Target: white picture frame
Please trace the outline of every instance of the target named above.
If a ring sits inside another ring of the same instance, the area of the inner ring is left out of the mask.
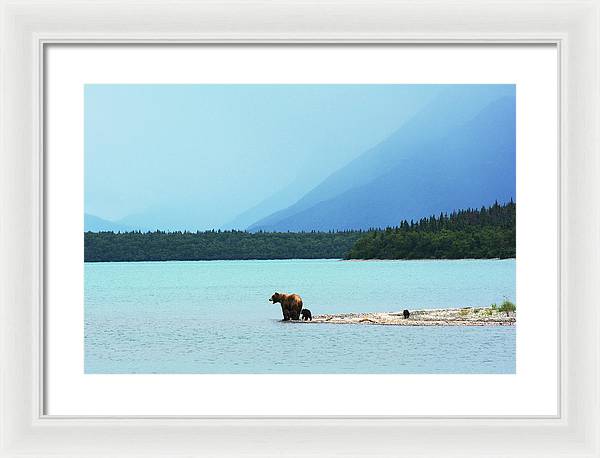
[[[563,456],[600,457],[599,315],[596,306],[600,285],[596,280],[600,272],[600,156],[599,106],[600,8],[599,0],[494,2],[489,1],[446,2],[328,1],[320,3],[285,0],[274,2],[251,0],[244,2],[123,0],[112,2],[53,0],[38,2],[4,0],[1,4],[2,38],[0,201],[0,344],[0,456],[179,456],[360,456]],[[554,418],[466,418],[454,417],[361,418],[301,417],[258,418],[130,417],[60,417],[44,415],[43,355],[44,307],[43,58],[45,45],[54,43],[298,43],[555,43],[559,50],[560,111],[559,117],[560,195],[559,231],[560,339],[560,415]]]

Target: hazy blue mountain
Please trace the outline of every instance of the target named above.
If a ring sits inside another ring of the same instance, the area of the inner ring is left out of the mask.
[[[160,230],[169,231],[190,230],[194,231],[202,227],[204,223],[203,212],[193,201],[183,199],[167,204],[159,202],[139,212],[130,214],[119,220],[118,223],[143,232]]]
[[[107,220],[91,214],[85,213],[84,216],[84,231],[89,231],[96,232],[105,231],[122,232],[131,231],[132,229],[125,225],[113,221]]]
[[[397,225],[401,219],[416,219],[443,211],[492,204],[495,200],[506,201],[515,197],[515,99],[513,94],[495,100],[485,99],[485,86],[481,86],[481,93],[474,96],[473,89],[444,93],[387,139],[330,176],[295,204],[271,215],[250,226],[249,230],[283,231],[353,229]]]
[[[440,142],[453,131],[471,119],[489,104],[500,97],[497,89],[486,85],[457,85],[447,89],[406,122],[394,133],[384,141],[364,153],[334,173],[293,205],[270,215],[249,226],[248,230],[276,230],[278,222],[351,189],[366,184],[385,173],[428,144],[434,145]],[[514,87],[506,86],[506,95],[514,99]],[[514,114],[510,117],[514,121]]]
[[[283,188],[283,189],[269,196],[254,206],[240,214],[230,221],[219,228],[223,230],[243,230],[256,221],[265,217],[282,208],[284,208],[297,201],[311,187],[301,187],[301,184],[295,181]]]

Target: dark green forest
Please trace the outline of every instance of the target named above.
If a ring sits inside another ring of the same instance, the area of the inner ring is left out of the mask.
[[[261,232],[253,233],[242,231],[170,232],[159,231],[143,233],[139,231],[119,233],[109,232],[85,232],[85,262],[134,261],[280,259],[310,259],[327,258],[364,259],[452,259],[475,258],[514,258],[516,254],[516,205],[512,201],[503,205],[497,203],[487,208],[462,210],[409,222],[403,220],[399,226],[365,231],[313,232]]]
[[[347,256],[348,259],[454,259],[477,258],[514,258],[516,254],[516,204],[512,201],[501,206],[497,203],[487,208],[462,210],[422,219],[416,222],[403,221],[399,226],[383,230],[371,231],[363,235],[354,245]]]
[[[359,231],[337,232],[277,233],[234,231],[177,232],[156,231],[144,233],[136,231],[123,233],[103,232],[85,232],[85,262],[112,261],[218,260],[269,259],[300,259],[343,258],[350,250],[353,245],[364,233]]]

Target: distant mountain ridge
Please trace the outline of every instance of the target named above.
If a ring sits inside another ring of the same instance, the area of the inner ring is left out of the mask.
[[[133,229],[126,225],[116,222],[104,219],[97,216],[91,214],[85,213],[84,216],[84,231],[87,232],[89,231],[94,232],[125,232],[130,231]]]
[[[246,210],[228,222],[220,226],[220,230],[239,230],[247,227],[256,221],[269,215],[292,202],[296,201],[304,192],[298,190],[299,184],[294,180],[278,192],[270,195],[252,207]]]
[[[514,93],[498,98],[485,97],[485,86],[466,87],[444,93],[385,140],[330,176],[296,203],[256,222],[247,228],[251,231],[295,231],[364,229],[397,225],[401,219],[415,219],[460,208],[478,207],[515,198],[515,100]]]

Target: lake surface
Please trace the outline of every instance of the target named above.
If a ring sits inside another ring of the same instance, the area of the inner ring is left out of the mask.
[[[408,310],[491,305],[507,298],[515,302],[515,260],[365,261],[311,260],[153,262],[85,263],[85,373],[515,373],[516,326],[486,327],[424,327],[312,324],[283,323],[280,305],[267,302],[274,291],[301,294],[305,306],[315,314],[330,313]]]

